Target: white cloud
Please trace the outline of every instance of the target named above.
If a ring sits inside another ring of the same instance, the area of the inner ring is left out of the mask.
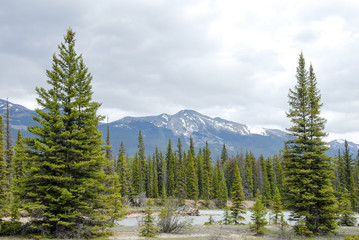
[[[100,114],[109,115],[111,120],[130,115],[134,116],[155,115],[165,112],[174,113],[182,109],[194,109],[202,113],[256,126],[287,128],[289,123],[285,116],[288,106],[287,99],[288,89],[294,86],[298,54],[302,49],[308,63],[313,62],[324,104],[323,113],[328,120],[327,129],[331,136],[349,136],[354,138],[357,132],[359,115],[355,113],[359,106],[357,99],[359,92],[357,67],[359,63],[359,30],[358,1],[286,1],[282,0],[268,1],[179,1],[165,1],[161,0],[147,1],[114,1],[109,0],[94,3],[86,1],[35,1],[4,1],[0,10],[0,29],[3,33],[0,42],[0,72],[0,98],[9,97],[12,101],[30,106],[35,106],[35,86],[46,86],[45,70],[51,67],[51,57],[69,25],[77,34],[77,51],[83,54],[84,60],[93,76],[94,99],[103,103]]]

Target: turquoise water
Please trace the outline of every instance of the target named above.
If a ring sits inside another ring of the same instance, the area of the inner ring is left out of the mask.
[[[212,218],[216,221],[224,220],[223,219],[224,210],[199,210],[200,216],[189,216],[190,219],[192,219],[192,224],[195,225],[203,225],[204,223],[209,221],[209,217],[212,216]],[[138,226],[138,221],[142,218],[138,217],[134,217],[130,218],[126,218],[121,220],[117,222],[119,225],[128,226]],[[248,225],[251,221],[250,216],[251,218],[251,213],[252,212],[248,211],[243,216],[245,219],[241,222]],[[290,213],[288,212],[284,212],[284,216],[286,221],[287,221]],[[272,216],[274,215],[270,213],[269,212],[266,216],[267,220]]]
[[[192,224],[195,225],[203,225],[204,223],[209,221],[209,217],[212,216],[212,218],[216,221],[223,220],[223,216],[224,212],[223,210],[199,210],[200,216],[190,216],[188,217],[192,219]],[[133,217],[131,218],[126,218],[119,221],[117,221],[117,224],[125,226],[136,226],[140,225],[138,223],[141,218],[139,217]],[[250,216],[251,218],[251,213],[250,211],[246,211],[245,215],[242,216],[246,219],[241,223],[248,224],[251,222]],[[285,211],[284,213],[283,211],[284,217],[284,219],[289,223],[287,224],[292,225],[295,223],[287,220],[289,219],[290,212]],[[266,215],[267,222],[274,215],[270,212]],[[355,214],[356,218],[358,219],[357,222],[359,222],[359,214]]]

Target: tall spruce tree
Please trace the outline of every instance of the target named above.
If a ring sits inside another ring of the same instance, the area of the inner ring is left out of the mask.
[[[123,197],[129,197],[132,191],[131,190],[130,170],[125,156],[125,148],[123,142],[121,141],[116,168],[116,172],[118,175],[121,188],[121,193]]]
[[[4,130],[4,124],[2,116],[0,114],[0,215],[2,215],[6,212],[7,206],[7,195],[8,197],[7,190],[7,182],[7,177],[6,179],[7,173],[6,169],[7,163],[6,165],[5,151]],[[0,223],[2,220],[2,218],[0,218]]]
[[[15,156],[14,154],[13,163],[13,170],[12,187],[11,185],[12,191],[11,212],[11,216],[12,220],[18,220],[20,217],[21,198],[20,197],[23,191],[22,183],[23,183],[25,175],[25,167],[26,155],[26,151],[23,139],[21,134],[21,130],[19,128],[18,132],[16,144],[14,148]]]
[[[324,154],[327,149],[326,144],[322,139],[327,135],[324,131],[324,127],[326,120],[320,116],[320,109],[322,105],[320,102],[320,94],[318,89],[315,74],[311,65],[308,73],[305,67],[305,62],[302,52],[299,57],[299,64],[297,68],[297,83],[294,89],[290,89],[289,96],[289,102],[290,108],[286,116],[291,120],[292,125],[288,130],[292,139],[286,142],[287,147],[285,151],[286,191],[288,202],[288,206],[293,212],[293,219],[298,221],[304,218],[305,233],[309,235],[325,234],[329,232],[333,232],[336,228],[335,215],[337,211],[337,203],[331,183],[334,171],[329,157]],[[296,227],[297,232],[302,231]]]
[[[245,213],[245,209],[243,203],[245,199],[245,198],[242,185],[242,178],[241,178],[239,169],[237,165],[235,165],[234,175],[234,179],[232,187],[232,192],[231,196],[232,202],[233,203],[230,209],[233,222],[238,225],[240,221],[244,220],[244,217],[241,215]]]
[[[344,147],[343,155],[342,156],[344,169],[343,170],[343,187],[348,190],[348,191],[350,195],[350,199],[352,206],[353,209],[356,209],[357,203],[356,195],[355,192],[354,171],[354,162],[351,154],[349,148],[347,140],[345,140]]]
[[[196,172],[194,158],[191,151],[189,151],[188,156],[187,183],[187,197],[190,199],[197,200],[198,198],[198,185]]]
[[[70,28],[64,37],[64,43],[58,45],[59,55],[53,54],[52,70],[47,70],[49,88],[35,88],[38,95],[37,102],[41,108],[35,110],[37,114],[34,118],[38,125],[27,128],[35,137],[27,139],[26,143],[29,150],[28,173],[24,183],[25,193],[22,197],[25,202],[25,208],[29,211],[31,218],[31,228],[43,235],[48,235],[63,238],[78,237],[103,233],[103,229],[109,221],[109,216],[100,209],[105,209],[104,196],[110,192],[106,185],[111,176],[107,176],[105,170],[111,165],[105,157],[102,145],[101,134],[97,127],[102,117],[97,115],[97,111],[100,106],[97,102],[92,101],[92,91],[91,83],[92,77],[83,61],[82,55],[78,55],[75,51],[75,34]]]

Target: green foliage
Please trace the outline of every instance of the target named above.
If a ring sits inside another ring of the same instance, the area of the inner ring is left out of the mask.
[[[218,201],[218,207],[221,207],[219,208],[226,206],[226,205],[228,198],[226,182],[224,175],[224,173],[222,167],[218,162],[215,169],[215,173],[213,177],[213,184],[214,196]]]
[[[359,240],[359,235],[354,235],[352,236],[345,236],[345,240]]]
[[[354,226],[356,222],[356,219],[354,215],[354,210],[353,212],[352,207],[350,199],[350,195],[347,189],[345,187],[340,204],[340,210],[339,208],[340,214],[339,224],[343,226]]]
[[[111,220],[114,221],[119,219],[123,217],[128,213],[125,209],[126,205],[125,206],[122,202],[124,198],[124,197],[121,196],[121,188],[120,181],[119,177],[117,173],[114,173],[113,177],[113,181],[111,194],[107,196],[107,201],[110,205],[109,206],[109,213],[111,217]]]
[[[121,192],[124,197],[126,197],[130,196],[132,188],[131,189],[130,173],[130,169],[129,169],[127,161],[125,157],[125,148],[123,143],[121,140],[121,143],[119,151],[118,158],[116,166],[116,171],[119,176],[119,180],[121,187]]]
[[[16,144],[14,148],[15,154],[13,160],[13,174],[11,190],[12,192],[12,198],[10,212],[11,217],[12,221],[14,221],[19,220],[20,216],[21,199],[20,197],[22,193],[23,195],[23,182],[25,178],[25,173],[26,151],[25,146],[21,133],[20,129],[19,128]]]
[[[272,210],[274,214],[273,218],[273,222],[274,224],[278,224],[280,217],[282,213],[283,208],[281,200],[281,196],[279,191],[277,187],[275,190],[275,193],[273,199]]]
[[[9,236],[20,235],[22,230],[22,223],[17,221],[2,221],[4,222],[0,222],[0,236]]]
[[[106,230],[110,217],[105,214],[106,208],[104,201],[105,197],[109,192],[108,185],[110,180],[104,171],[110,167],[110,163],[104,156],[101,135],[97,127],[102,117],[97,115],[97,110],[101,104],[92,101],[91,81],[92,77],[84,63],[81,55],[77,55],[74,49],[75,45],[74,33],[70,28],[64,37],[65,42],[58,45],[59,55],[53,54],[52,70],[47,71],[49,88],[36,88],[38,96],[37,101],[41,108],[36,110],[37,115],[34,119],[38,125],[27,128],[35,137],[26,139],[28,159],[26,166],[27,173],[23,185],[24,189],[21,197],[24,201],[24,208],[29,212],[31,219],[31,228],[40,235],[62,238],[68,238],[103,234]]]
[[[224,225],[228,225],[233,223],[232,218],[231,216],[229,207],[226,206],[224,209],[224,213],[222,222]]]
[[[187,197],[190,199],[197,200],[198,198],[198,188],[196,171],[195,167],[194,158],[191,152],[189,152],[188,156],[188,160],[187,179]]]
[[[4,214],[5,213],[7,209],[8,197],[8,182],[6,177],[8,173],[6,167],[7,166],[5,157],[5,153],[4,148],[5,148],[4,135],[3,136],[4,130],[4,124],[1,114],[0,116],[0,216]]]
[[[153,204],[152,200],[150,199],[147,200],[147,205],[148,205],[145,211],[145,216],[141,219],[140,224],[140,228],[139,233],[140,231],[141,236],[148,237],[153,237],[158,233],[159,229],[160,228],[156,227],[156,222],[154,216],[152,216],[153,212],[152,208]]]
[[[203,172],[202,191],[202,199],[207,200],[208,200],[211,198],[213,190],[212,187],[212,168],[211,157],[211,153],[208,146],[208,142],[206,142],[206,147],[203,151]]]
[[[265,217],[267,213],[267,211],[263,203],[262,202],[259,192],[257,194],[256,200],[253,207],[250,210],[252,214],[251,216],[252,224],[250,224],[250,229],[253,231],[258,235],[263,235],[266,229],[265,227],[268,223]]]
[[[330,158],[324,154],[327,149],[326,144],[322,139],[327,135],[324,131],[325,119],[320,116],[320,109],[322,105],[320,102],[320,93],[316,86],[316,78],[311,65],[308,73],[305,67],[305,62],[302,52],[299,57],[299,64],[297,68],[297,83],[293,90],[291,89],[289,93],[289,99],[290,109],[286,116],[291,120],[292,125],[288,130],[292,139],[286,142],[286,147],[284,152],[286,177],[286,194],[288,201],[288,207],[294,212],[293,219],[298,221],[304,219],[306,228],[302,231],[296,227],[297,233],[302,232],[306,234],[326,234],[334,231],[336,227],[336,221],[337,203],[331,181],[333,177],[334,170]],[[298,224],[299,227],[304,224]]]
[[[244,220],[244,217],[240,215],[245,213],[245,209],[243,203],[245,199],[244,193],[243,192],[242,181],[239,170],[237,165],[236,164],[235,169],[234,182],[233,182],[231,198],[232,200],[232,204],[231,209],[230,207],[232,219],[234,224],[239,224],[239,220],[240,221]]]

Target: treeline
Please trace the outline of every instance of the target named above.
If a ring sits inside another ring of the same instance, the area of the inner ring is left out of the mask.
[[[145,143],[140,130],[138,140],[138,150],[135,156],[128,156],[122,141],[117,157],[114,161],[115,171],[120,177],[122,189],[122,195],[130,198],[144,192],[147,198],[162,198],[171,197],[180,199],[207,200],[217,200],[220,207],[224,205],[231,197],[235,168],[237,166],[241,174],[243,191],[247,200],[254,200],[257,190],[259,190],[266,205],[270,206],[274,196],[277,187],[281,194],[285,193],[285,172],[283,164],[284,159],[283,152],[266,158],[262,155],[256,158],[251,151],[239,152],[235,155],[229,156],[224,143],[220,157],[213,159],[207,144],[196,151],[192,137],[190,139],[190,148],[184,151],[180,137],[175,145],[169,140],[166,151],[162,152],[156,148],[155,152],[145,155]],[[347,140],[345,142],[345,148],[338,151],[338,155],[331,160],[335,175],[332,182],[337,198],[340,199],[345,190],[348,189],[353,210],[358,211],[359,187],[359,154],[354,158],[349,151]],[[110,150],[107,156],[111,159],[115,158]]]

